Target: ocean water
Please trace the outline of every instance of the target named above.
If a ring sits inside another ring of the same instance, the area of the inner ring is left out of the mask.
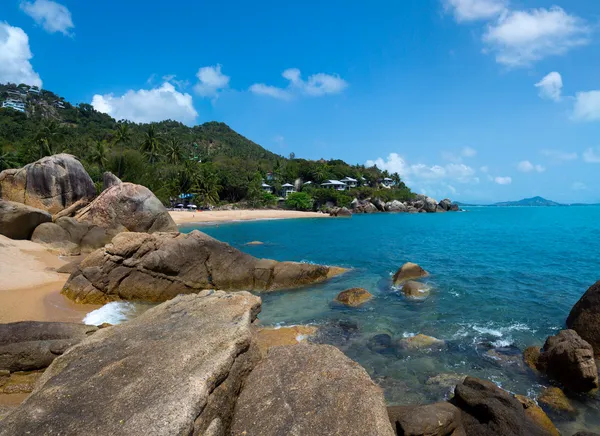
[[[264,294],[260,323],[264,325],[312,324],[322,326],[317,341],[334,345],[365,367],[373,379],[382,386],[389,404],[421,404],[448,399],[457,376],[470,375],[491,380],[509,391],[535,398],[548,382],[525,367],[520,352],[530,345],[542,346],[546,337],[563,328],[570,309],[592,283],[600,278],[600,250],[593,249],[600,238],[600,207],[530,208],[491,208],[479,207],[460,213],[432,214],[388,214],[358,215],[351,218],[275,220],[183,227],[184,233],[197,228],[248,253],[258,257],[349,267],[350,272],[325,283],[296,290]],[[429,297],[420,301],[407,299],[391,282],[392,274],[406,261],[416,262],[432,274],[424,280],[433,288]],[[600,427],[600,403],[594,395],[573,399],[580,412],[576,419],[550,415],[564,434],[586,429],[597,431]],[[439,350],[400,350],[392,345],[397,341],[421,333],[444,340],[447,345]],[[347,308],[332,302],[338,293],[351,287],[364,287],[375,297],[360,308]],[[249,246],[244,244],[256,239],[265,245]]]

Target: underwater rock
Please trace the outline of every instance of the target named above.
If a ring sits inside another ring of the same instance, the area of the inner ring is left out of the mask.
[[[366,289],[360,288],[352,288],[339,293],[335,300],[338,302],[351,307],[357,307],[372,299],[374,297]]]
[[[393,277],[393,284],[398,285],[408,280],[415,279],[428,276],[430,274],[415,263],[407,262],[397,271]]]
[[[251,246],[255,246],[264,245],[264,242],[258,241],[252,241],[247,243],[244,245]]]
[[[440,349],[445,347],[446,345],[445,341],[429,336],[423,334],[419,334],[412,337],[400,339],[397,344],[400,349]]]
[[[414,436],[456,436],[465,435],[461,420],[461,410],[449,403],[444,402],[427,405],[417,406],[394,406],[388,407],[388,413],[391,423],[395,430],[397,435]]]
[[[393,346],[391,336],[387,334],[377,334],[368,339],[367,346],[371,351],[378,353],[384,353],[392,350]]]
[[[409,298],[419,299],[423,299],[429,296],[430,290],[429,286],[419,282],[410,280],[403,283],[402,290],[405,296]]]

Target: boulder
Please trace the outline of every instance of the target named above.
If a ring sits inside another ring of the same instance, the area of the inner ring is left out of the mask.
[[[451,205],[449,211],[455,212],[460,211],[459,205],[455,203],[454,203],[452,204]]]
[[[251,246],[259,246],[264,245],[264,242],[260,241],[252,241],[247,243],[244,245]]]
[[[528,367],[534,370],[537,370],[537,363],[541,352],[539,347],[535,346],[530,346],[525,349],[523,353],[523,357],[524,361]]]
[[[465,434],[461,421],[461,410],[448,402],[417,406],[396,406],[388,407],[388,414],[392,425],[397,435],[414,436],[463,436]]]
[[[333,207],[329,212],[330,216],[337,217],[350,217],[353,215],[352,214],[348,208],[344,207],[343,208],[337,207]]]
[[[297,344],[315,336],[319,330],[316,326],[308,325],[294,325],[296,326],[282,327],[264,327],[259,329],[257,333],[256,338],[262,356],[266,356],[269,349],[276,346],[289,345]]]
[[[74,156],[67,154],[59,154],[45,157],[20,169],[10,169],[0,172],[0,198],[7,200],[25,204],[55,214],[81,199],[92,200],[97,193],[93,182],[81,163]]]
[[[36,227],[43,223],[52,222],[52,217],[48,212],[20,203],[10,201],[0,200],[0,234],[12,239],[30,239],[32,234]]]
[[[544,411],[539,407],[535,401],[527,397],[520,395],[515,395],[515,397],[522,405],[524,409],[527,416],[540,427],[546,430],[550,435],[555,436],[560,436],[559,432],[553,423]]]
[[[598,372],[594,357],[593,347],[584,340],[573,330],[562,330],[557,335],[548,337],[537,362],[537,368],[569,389],[580,392],[587,392],[598,387]]]
[[[568,328],[576,331],[580,337],[589,343],[593,347],[595,355],[600,355],[600,280],[588,289],[578,302],[573,307],[567,319],[566,324]]]
[[[336,301],[351,307],[357,307],[372,299],[373,295],[366,290],[362,288],[352,288],[342,292],[336,297]]]
[[[428,276],[430,274],[415,263],[407,262],[397,271],[393,277],[393,281],[394,285],[398,285],[408,280],[415,279]]]
[[[538,399],[539,404],[556,414],[568,416],[574,416],[578,414],[578,412],[561,389],[557,387],[551,387],[543,390]]]
[[[398,348],[411,350],[418,349],[440,349],[445,347],[446,343],[442,340],[429,336],[423,334],[419,334],[412,337],[403,338],[398,341]]]
[[[394,435],[387,413],[382,390],[372,381],[366,371],[336,348],[329,345],[316,345],[301,344],[272,348],[265,359],[260,362],[248,377],[236,405],[230,434],[235,436],[318,435],[368,435],[389,436]]]
[[[410,280],[403,283],[402,291],[406,297],[416,299],[423,299],[427,297],[430,292],[430,287],[422,283]]]
[[[385,204],[385,210],[388,212],[407,212],[407,206],[403,203],[397,200],[392,201]]]
[[[125,323],[100,330],[55,360],[43,375],[34,391],[21,406],[3,420],[0,435],[5,436],[19,434],[144,435],[207,434],[220,429],[221,435],[228,431],[235,402],[244,380],[259,358],[258,350],[254,342],[252,323],[260,309],[260,299],[248,293],[229,294],[217,291],[206,291],[200,294],[182,296],[150,309],[138,317]]]
[[[451,200],[446,198],[447,199],[444,199],[439,202],[439,206],[445,211],[447,211],[451,210],[452,203]]]
[[[377,209],[377,210],[381,212],[385,212],[385,202],[384,202],[379,198],[377,198],[373,200],[372,203]]]
[[[231,291],[247,291],[265,292],[294,288],[324,281],[345,271],[344,269],[310,264],[259,259],[242,252],[203,233],[196,230],[188,234],[174,233],[144,233],[124,232],[114,237],[111,243],[92,253],[81,262],[77,271],[70,276],[61,293],[78,302],[98,304],[118,300],[143,300],[155,302],[166,301],[180,294],[196,293],[206,289],[217,289]]]
[[[58,219],[53,223],[44,223],[36,228],[31,238],[33,242],[43,244],[52,249],[67,255],[77,255],[81,253],[89,253],[103,246],[111,240],[111,236],[106,229],[93,225],[84,222],[80,222],[73,218],[64,216]]]
[[[515,398],[507,392],[499,388],[492,382],[471,377],[467,377],[462,384],[456,385],[455,396],[449,401],[461,410],[461,419],[467,436],[490,436],[494,435],[513,436],[545,436],[551,433],[536,424],[525,412],[523,405]]]
[[[38,371],[14,372],[12,373],[8,372],[8,376],[2,376],[2,371],[0,371],[0,394],[6,394],[10,395],[15,394],[27,394],[33,391],[37,382],[43,373],[43,371]]]
[[[354,213],[374,213],[378,211],[377,207],[369,200],[362,200],[354,199],[351,204],[351,208]]]
[[[122,183],[121,179],[120,179],[115,175],[111,172],[104,172],[103,175],[103,191],[111,187],[119,184]]]
[[[53,221],[57,221],[59,218],[66,217],[70,217],[74,215],[81,209],[89,204],[89,200],[85,199],[81,199],[54,215],[53,216]]]
[[[438,204],[437,200],[434,199],[430,197],[426,197],[424,200],[424,204],[423,209],[428,213],[440,212],[439,211]]]
[[[55,358],[62,354],[69,348],[78,343],[97,330],[95,326],[73,323],[24,321],[14,323],[0,324],[0,370],[7,370],[11,372],[20,371],[29,371],[43,369],[49,366]]]
[[[177,231],[176,225],[166,209],[150,190],[143,186],[130,183],[122,183],[113,186],[104,191],[92,202],[86,207],[78,212],[75,218],[78,222],[84,223],[106,229],[109,234],[114,235],[124,231],[135,232],[166,232]]]

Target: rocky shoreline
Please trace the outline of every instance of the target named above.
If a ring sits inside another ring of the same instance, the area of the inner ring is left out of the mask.
[[[460,211],[460,207],[449,199],[444,199],[439,202],[432,198],[425,195],[416,195],[415,198],[403,202],[396,200],[385,202],[378,198],[360,200],[356,198],[352,201],[349,208],[345,207],[337,207],[330,205],[326,207],[326,212],[335,217],[351,216],[353,214],[366,214],[383,212],[400,213],[435,213],[456,212]]]
[[[0,173],[0,233],[12,238],[31,239],[64,254],[84,254],[83,259],[62,268],[70,273],[62,294],[76,302],[95,303],[124,300],[161,303],[123,324],[94,326],[73,323],[27,322],[0,324],[0,395],[30,394],[19,407],[0,406],[0,436],[21,434],[208,435],[438,435],[559,435],[547,412],[577,413],[569,404],[569,398],[588,395],[600,386],[595,358],[600,354],[600,282],[590,287],[565,320],[568,328],[548,338],[542,347],[532,347],[510,358],[539,375],[548,388],[536,399],[511,394],[490,381],[464,376],[436,380],[449,386],[454,394],[446,402],[424,405],[386,406],[382,390],[363,367],[323,341],[319,327],[297,326],[279,334],[260,328],[257,318],[262,306],[261,293],[287,290],[325,281],[345,272],[343,268],[255,258],[198,231],[182,234],[157,198],[143,186],[127,184],[107,174],[104,192],[94,199],[83,166],[70,155],[57,155],[16,170]],[[458,210],[449,200],[436,201],[422,195],[409,203],[355,200],[352,209],[330,211],[336,216],[376,212],[434,213]],[[447,342],[423,334],[395,339],[385,333],[370,338],[366,346],[378,352],[407,352],[448,348]],[[409,298],[424,299],[430,294],[427,283],[420,281],[430,274],[414,262],[402,265],[390,281]],[[374,297],[367,289],[354,288],[341,292],[333,303],[354,311]]]

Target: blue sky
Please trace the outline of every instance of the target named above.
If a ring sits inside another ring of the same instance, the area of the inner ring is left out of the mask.
[[[40,84],[75,103],[86,102],[114,116],[141,122],[174,118],[191,125],[213,120],[223,121],[242,134],[276,153],[308,158],[340,158],[352,163],[375,163],[391,171],[398,171],[414,190],[438,197],[484,202],[540,195],[559,201],[600,201],[600,3],[588,0],[420,0],[360,2],[352,1],[306,1],[294,4],[276,1],[242,2],[181,1],[170,4],[148,0],[86,2],[71,0],[3,0],[0,6],[0,82],[17,81]]]

